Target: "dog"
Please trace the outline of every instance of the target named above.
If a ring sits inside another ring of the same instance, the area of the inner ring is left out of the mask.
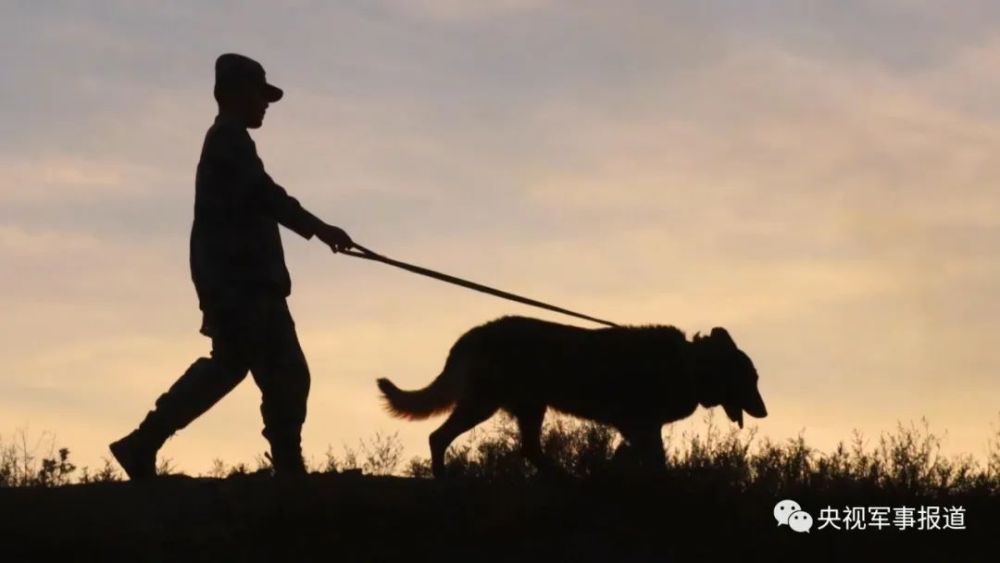
[[[443,370],[425,389],[404,391],[385,378],[376,380],[388,411],[398,418],[417,420],[452,411],[446,421],[429,436],[433,476],[444,477],[444,453],[455,438],[491,417],[498,410],[503,409],[517,421],[522,453],[540,472],[562,472],[542,452],[540,438],[543,419],[547,408],[616,427],[638,458],[663,468],[665,457],[661,433],[662,425],[690,416],[699,405],[708,408],[721,405],[729,418],[743,428],[743,412],[760,419],[768,414],[757,385],[758,375],[750,358],[738,348],[725,328],[713,328],[708,336],[696,334],[691,341],[676,327],[657,325],[588,329],[524,317],[505,316],[469,330],[452,346]]]

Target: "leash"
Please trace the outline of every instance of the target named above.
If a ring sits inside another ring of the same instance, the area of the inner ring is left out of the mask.
[[[340,253],[359,258],[380,262],[418,274],[426,276],[442,281],[517,302],[553,311],[613,327],[618,327],[618,324],[605,320],[597,318],[539,301],[459,278],[414,265],[392,259],[374,252],[354,242],[353,247],[359,250],[341,250]]]

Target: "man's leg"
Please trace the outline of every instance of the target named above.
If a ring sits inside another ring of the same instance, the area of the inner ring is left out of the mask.
[[[270,443],[272,461],[276,474],[293,475],[305,473],[301,449],[301,430],[306,417],[307,398],[310,386],[310,374],[306,360],[298,340],[293,321],[285,303],[282,299],[276,303],[269,313],[267,339],[253,356],[250,368],[255,381],[262,393],[261,411],[264,423],[263,435]]]
[[[114,456],[132,480],[154,477],[156,452],[173,433],[185,427],[209,409],[239,384],[247,376],[248,364],[241,343],[231,335],[222,334],[213,338],[213,349],[211,358],[201,358],[195,361],[179,379],[156,401],[154,410],[150,411],[136,430],[109,446]]]

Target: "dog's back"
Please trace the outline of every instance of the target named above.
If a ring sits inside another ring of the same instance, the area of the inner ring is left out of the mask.
[[[653,415],[652,411],[667,411],[679,419],[695,407],[684,368],[686,341],[683,332],[673,327],[659,326],[588,329],[524,317],[504,317],[469,330],[453,346],[441,375],[425,389],[407,394],[384,379],[379,382],[393,413],[409,418],[422,418],[447,410],[457,399],[488,401],[507,411],[516,411],[520,405],[544,405],[570,414],[608,423],[617,423],[620,417]]]
[[[694,403],[688,392],[684,366],[685,350],[688,345],[682,332],[674,327],[660,326],[587,329],[523,317],[505,317],[470,331],[466,336],[475,342],[474,356],[481,365],[481,369],[468,371],[469,385],[495,395],[503,408],[515,408],[520,404],[542,403],[563,412],[607,423],[617,423],[623,418],[652,415],[665,409],[677,412],[678,417],[693,409]]]

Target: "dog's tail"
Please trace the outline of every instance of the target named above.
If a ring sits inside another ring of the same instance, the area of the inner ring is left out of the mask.
[[[453,359],[450,358],[441,374],[425,388],[412,391],[401,390],[387,378],[381,378],[377,380],[378,387],[383,394],[386,408],[393,416],[414,420],[421,420],[450,410],[458,397],[463,378]]]

